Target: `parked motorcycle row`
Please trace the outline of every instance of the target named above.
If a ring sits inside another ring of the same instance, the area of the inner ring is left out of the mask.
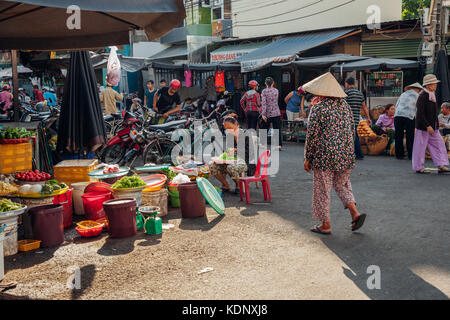
[[[223,131],[222,122],[224,117],[235,112],[228,107],[225,100],[219,100],[216,106],[210,106],[212,110],[209,114],[204,111],[208,111],[206,99],[200,98],[195,101],[190,108],[184,110],[177,116],[171,116],[166,119],[165,123],[161,124],[153,124],[163,117],[152,110],[141,106],[133,113],[124,110],[120,113],[105,116],[105,127],[110,138],[106,146],[97,153],[102,162],[132,167],[137,159],[141,157],[144,163],[152,163],[156,164],[173,163],[171,157],[173,148],[177,147],[181,150],[178,154],[182,155],[180,144],[183,138],[181,135],[179,139],[172,141],[172,133],[178,129],[185,129],[187,133],[191,136],[191,141],[194,141],[194,120],[201,120],[204,126],[204,130],[203,134],[209,130],[212,126],[217,127]],[[193,150],[194,142],[192,142],[191,150]]]
[[[178,129],[185,129],[191,138],[191,149],[193,150],[194,143],[199,143],[194,141],[194,120],[201,120],[204,127],[202,135],[206,135],[211,126],[223,130],[222,121],[224,117],[235,112],[227,106],[226,98],[219,100],[217,105],[208,105],[206,98],[198,98],[190,107],[185,109],[178,115],[166,118],[150,109],[139,105],[137,109],[133,112],[123,110],[119,113],[104,116],[105,129],[107,134],[107,144],[96,152],[96,156],[104,163],[133,167],[137,159],[141,158],[144,164],[149,163],[160,164],[173,163],[171,158],[172,150],[176,147],[181,150],[182,137],[172,142],[172,133]],[[20,109],[20,122],[40,121],[42,126],[45,130],[47,141],[57,135],[60,110],[60,106],[50,107],[45,101],[34,104],[22,103]],[[5,120],[14,118],[13,107],[4,114],[0,120]],[[157,124],[160,120],[164,120],[162,124]]]

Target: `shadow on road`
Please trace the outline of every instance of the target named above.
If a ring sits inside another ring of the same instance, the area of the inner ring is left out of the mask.
[[[331,221],[333,234],[329,236],[315,235],[349,268],[343,268],[343,273],[362,291],[371,299],[450,299],[447,295],[412,271],[416,266],[427,266],[450,272],[450,254],[448,248],[450,236],[448,209],[445,192],[450,184],[450,178],[446,177],[416,175],[412,172],[410,161],[398,161],[389,157],[367,157],[364,161],[358,162],[351,179],[356,199],[361,212],[367,213],[368,217],[364,226],[359,232],[352,233],[350,229],[350,217],[333,191],[331,205]],[[270,211],[284,219],[295,224],[307,232],[316,222],[311,218],[312,176],[302,170],[303,146],[291,144],[282,155],[280,170],[276,177],[270,177],[273,203],[269,205],[247,204],[238,200],[228,200],[238,207],[245,207],[241,214],[247,216],[257,215],[259,211]],[[371,275],[366,269],[372,265],[379,266],[381,273],[381,289],[369,289],[366,282]],[[253,187],[251,189],[252,202],[260,202],[252,197],[262,191]]]

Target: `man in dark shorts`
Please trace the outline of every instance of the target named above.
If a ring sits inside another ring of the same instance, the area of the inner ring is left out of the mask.
[[[181,85],[180,81],[176,79],[173,79],[168,87],[164,87],[158,90],[154,97],[153,106],[154,111],[158,113],[163,115],[164,118],[166,118],[170,115],[179,112],[181,108],[181,102],[179,94],[177,92]]]
[[[346,88],[345,92],[347,96],[346,100],[350,107],[352,111],[355,128],[355,151],[356,159],[363,159],[364,155],[361,148],[359,137],[357,133],[357,127],[359,123],[360,115],[362,109],[366,115],[369,126],[371,123],[371,121],[369,112],[365,102],[365,98],[363,94],[356,87],[356,83],[354,78],[350,77],[345,81],[345,88]]]

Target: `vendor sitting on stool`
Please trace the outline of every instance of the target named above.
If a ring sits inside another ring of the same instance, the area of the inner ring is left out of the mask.
[[[250,140],[252,137],[245,133],[245,130],[240,129],[239,122],[233,117],[229,116],[223,119],[223,125],[227,133],[234,136],[234,156],[238,159],[235,163],[229,164],[222,164],[213,162],[210,166],[211,175],[215,176],[222,184],[222,192],[229,192],[231,189],[226,178],[227,173],[235,183],[236,186],[234,192],[236,194],[240,194],[239,183],[239,179],[246,174],[251,175],[255,172],[255,164],[249,164],[249,160]],[[237,148],[239,139],[245,139],[245,160],[240,158],[241,152],[238,152]]]
[[[395,106],[392,104],[387,104],[385,107],[383,114],[379,117],[376,123],[376,125],[380,127],[385,133],[389,130],[395,130],[394,125]]]

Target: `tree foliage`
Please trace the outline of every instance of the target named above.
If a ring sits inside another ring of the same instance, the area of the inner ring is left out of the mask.
[[[415,19],[420,17],[420,14],[419,9],[424,8],[429,8],[430,6],[431,0],[402,0],[402,19],[406,20],[407,19]]]

